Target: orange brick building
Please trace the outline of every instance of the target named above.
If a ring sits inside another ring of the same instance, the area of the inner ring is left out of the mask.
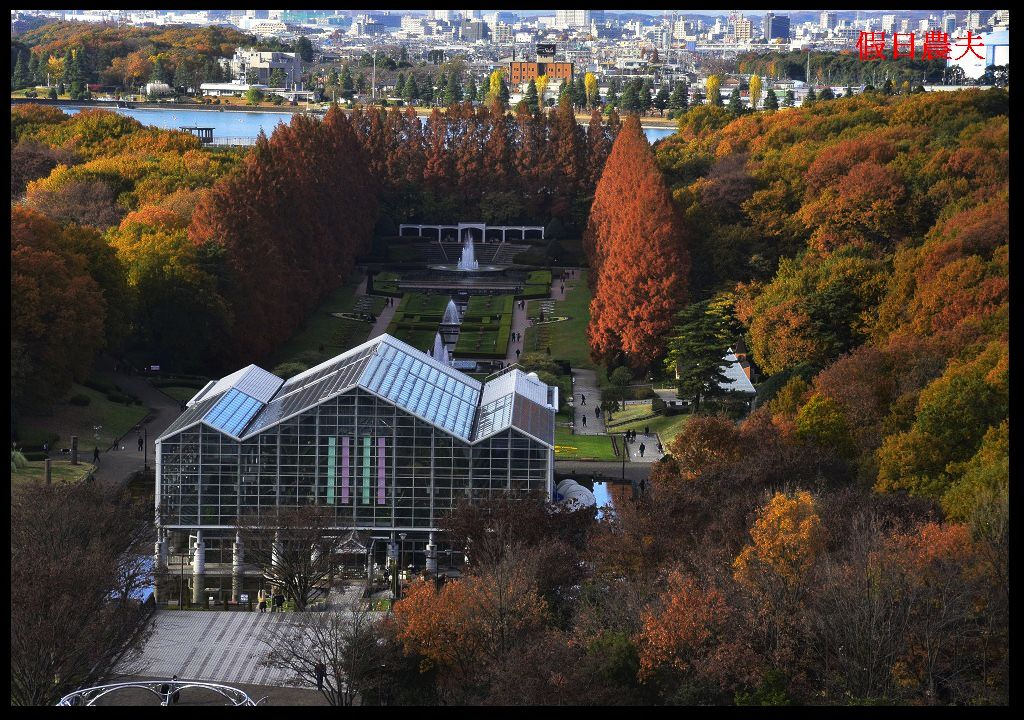
[[[514,61],[509,63],[509,76],[508,81],[511,86],[516,86],[546,74],[550,80],[558,80],[571,79],[573,75],[573,62],[534,62]]]

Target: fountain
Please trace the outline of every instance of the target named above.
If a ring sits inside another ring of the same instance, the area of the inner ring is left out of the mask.
[[[467,230],[466,238],[464,243],[460,260],[457,267],[462,271],[474,271],[479,269],[479,264],[475,259],[472,237]]]
[[[458,308],[454,300],[450,300],[445,310],[441,324],[444,325],[460,325],[461,321]]]
[[[446,365],[450,365],[450,361],[449,354],[439,331],[435,336],[433,347],[430,352],[430,356]]]

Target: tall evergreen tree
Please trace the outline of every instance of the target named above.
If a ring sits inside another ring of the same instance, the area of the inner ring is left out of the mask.
[[[617,104],[624,112],[631,113],[636,113],[640,111],[642,106],[639,95],[639,87],[637,81],[629,81],[626,85],[621,98]]]
[[[686,281],[689,271],[689,255],[681,222],[653,153],[637,117],[629,115],[624,122],[607,161],[595,194],[584,242],[596,280],[588,330],[592,356],[607,361],[623,356],[634,367],[647,367],[660,356],[675,313],[686,298]]]
[[[779,102],[776,94],[773,89],[769,89],[766,94],[764,105],[764,108],[768,110],[777,110],[779,107]]]
[[[579,109],[585,108],[587,104],[587,95],[584,77],[582,74],[578,74],[575,78],[572,85],[573,91],[573,97],[574,105]]]
[[[25,59],[25,53],[19,53],[13,70],[12,83],[13,89],[19,89],[24,88],[30,85],[30,75],[27,63]]]
[[[821,100],[831,100],[835,98],[834,93],[830,87],[825,87],[821,92],[819,96]]]
[[[653,102],[653,106],[658,110],[660,115],[664,116],[664,110],[668,107],[668,103],[670,96],[667,86],[662,85],[657,94]]]
[[[728,104],[728,108],[734,115],[738,116],[744,113],[744,107],[742,103],[740,92],[738,88],[734,88],[730,95],[730,99]]]
[[[670,374],[678,374],[679,397],[693,399],[695,411],[703,397],[721,393],[720,384],[729,382],[724,359],[730,346],[734,343],[741,330],[733,315],[731,301],[726,298],[716,298],[687,306],[676,314],[675,323],[669,335],[665,367]]]
[[[687,84],[683,81],[677,81],[669,98],[668,107],[674,110],[686,110],[689,103]]]
[[[807,106],[813,103],[817,98],[816,94],[813,87],[809,87],[808,92],[805,98],[803,105]]]
[[[787,90],[784,95],[783,106],[786,107],[794,107],[795,103],[795,94],[793,90]]]
[[[650,81],[646,79],[641,83],[638,95],[639,102],[641,111],[645,114],[649,113],[653,105],[652,92],[652,87]]]
[[[528,84],[523,97],[523,100],[530,109],[535,112],[538,107],[538,94],[535,81],[531,79]]]
[[[406,81],[403,97],[409,104],[414,104],[419,98],[419,89],[414,75],[410,73]]]
[[[349,67],[346,63],[342,68],[340,79],[340,85],[343,97],[347,99],[352,97],[355,87],[353,77]]]

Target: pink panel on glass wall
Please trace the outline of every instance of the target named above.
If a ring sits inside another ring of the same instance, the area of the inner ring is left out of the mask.
[[[385,496],[385,437],[378,437],[378,461],[377,466],[378,484],[377,501],[379,505],[385,504],[386,499]]]
[[[341,477],[342,481],[341,496],[341,502],[346,505],[349,502],[350,480],[350,449],[349,442],[350,438],[347,436],[341,437]]]

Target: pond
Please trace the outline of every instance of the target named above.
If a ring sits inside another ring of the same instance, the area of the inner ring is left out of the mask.
[[[114,109],[120,113],[133,118],[146,125],[150,125],[163,129],[177,129],[182,126],[193,127],[213,127],[214,139],[233,138],[255,139],[262,129],[269,137],[278,123],[289,123],[293,113],[283,112],[252,112],[232,110],[199,109],[157,108],[105,108]],[[643,129],[648,139],[652,143],[674,133],[674,128],[659,128],[647,127]],[[71,106],[62,106],[62,110],[70,115],[80,111],[83,107]],[[424,115],[421,120],[427,120]]]

